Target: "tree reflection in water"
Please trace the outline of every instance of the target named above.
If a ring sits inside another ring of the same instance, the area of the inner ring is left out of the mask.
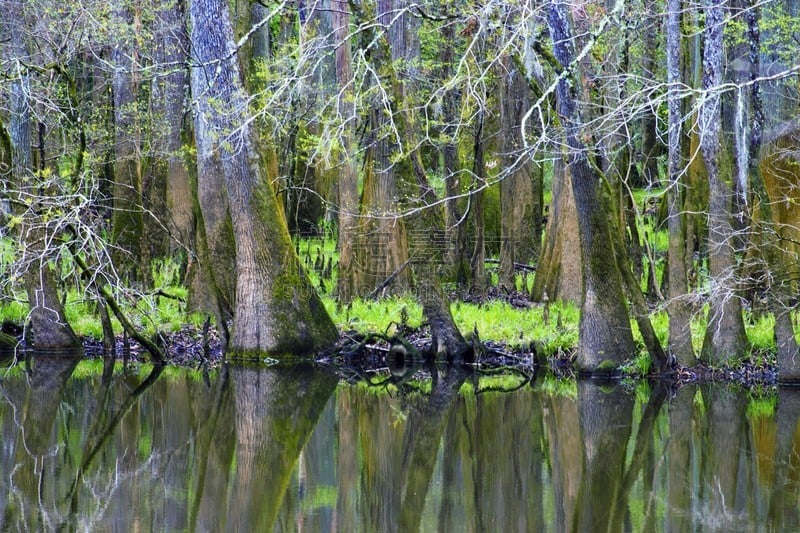
[[[737,389],[683,387],[671,392],[654,385],[634,391],[628,384],[503,377],[489,386],[470,369],[451,367],[403,368],[351,384],[313,366],[255,368],[225,367],[209,372],[142,368],[131,372],[108,366],[103,374],[81,372],[70,378],[75,360],[33,359],[28,373],[7,372],[0,381],[0,429],[4,434],[0,453],[0,527],[4,530],[128,530],[136,528],[176,531],[333,531],[575,531],[749,529],[794,530],[799,527],[800,469],[800,392],[780,389],[777,410],[746,411],[747,396]]]

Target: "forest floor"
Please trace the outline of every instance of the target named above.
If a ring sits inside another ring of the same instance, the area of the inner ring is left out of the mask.
[[[364,333],[353,330],[344,331],[335,345],[315,356],[315,361],[343,377],[352,375],[381,374],[405,375],[411,370],[425,366],[423,355],[430,343],[430,333],[424,324],[419,327],[399,325],[392,335]],[[476,357],[467,364],[480,371],[522,374],[533,378],[546,370],[560,378],[577,378],[573,369],[574,351],[560,348],[551,353],[538,353],[534,344],[524,348],[497,340],[477,340],[477,329],[474,334],[467,335]],[[736,383],[746,387],[774,386],[778,383],[774,358],[761,352],[729,368],[713,368],[701,362],[692,367],[677,367],[671,375],[658,376],[640,370],[633,364],[623,368],[616,377],[634,379],[663,379],[679,385],[693,383]],[[212,327],[200,328],[185,324],[179,331],[159,334],[155,340],[165,354],[167,364],[185,367],[216,367],[224,361],[223,343],[217,331]],[[117,335],[113,356],[122,361],[133,363],[150,361],[149,355],[139,344],[123,335]],[[515,308],[525,308],[532,306],[524,296],[515,292],[503,293],[493,289],[481,301],[460,295],[459,301],[479,304],[500,300]],[[102,340],[84,336],[83,341],[85,356],[92,359],[101,358],[106,355]],[[19,339],[22,347],[22,328],[4,322],[2,331]],[[406,343],[399,351],[400,343]]]

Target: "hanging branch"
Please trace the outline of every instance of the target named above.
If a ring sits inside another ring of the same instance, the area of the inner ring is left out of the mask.
[[[154,364],[161,365],[165,364],[166,358],[162,349],[154,342],[139,332],[136,327],[132,324],[120,307],[113,295],[107,286],[93,279],[92,272],[86,262],[74,248],[74,242],[70,241],[67,246],[84,279],[97,290],[99,294],[105,301],[109,308],[120,323],[128,336],[132,338],[148,351],[152,358]],[[76,236],[74,229],[70,227],[70,231]]]

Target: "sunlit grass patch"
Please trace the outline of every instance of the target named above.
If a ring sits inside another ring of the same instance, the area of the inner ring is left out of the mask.
[[[16,299],[3,301],[0,307],[0,322],[8,321],[20,324],[24,323],[28,314],[29,310],[27,303],[15,298]]]
[[[421,305],[410,296],[393,296],[378,300],[369,300],[359,299],[346,306],[337,306],[334,300],[326,297],[326,306],[339,330],[354,329],[362,333],[371,332],[384,332],[389,328],[388,334],[394,333],[393,324],[404,324],[412,328],[419,328],[423,322]]]
[[[560,349],[573,348],[577,343],[578,310],[573,305],[563,305],[559,303],[550,304],[546,311],[544,306],[536,306],[526,309],[515,308],[503,301],[494,300],[481,304],[455,302],[451,307],[455,321],[460,330],[465,333],[477,330],[481,340],[491,340],[505,343],[512,348],[528,348],[534,341],[548,353],[552,353]]]
[[[774,316],[770,314],[762,314],[757,317],[753,317],[749,311],[745,313],[745,326],[747,337],[753,351],[775,351],[774,327],[775,323]]]

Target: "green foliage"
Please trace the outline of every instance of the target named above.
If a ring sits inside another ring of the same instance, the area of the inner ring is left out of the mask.
[[[635,357],[620,368],[623,374],[633,377],[642,377],[647,376],[650,371],[652,363],[652,359],[646,351],[640,351]]]
[[[323,485],[325,486],[316,486],[314,492],[305,497],[302,501],[302,509],[305,511],[313,511],[326,508],[335,508],[337,503],[338,491],[336,486]]]
[[[774,327],[775,323],[774,316],[770,314],[762,314],[754,317],[751,311],[745,311],[745,327],[748,340],[753,350],[757,352],[763,352],[774,351],[776,348],[774,334]]]
[[[333,300],[326,298],[327,307],[331,313],[333,319],[339,328],[344,330],[351,329],[366,333],[372,331],[386,332],[390,334],[396,332],[396,325],[401,324],[405,315],[408,327],[417,328],[423,323],[422,309],[419,303],[410,296],[393,296],[379,300],[369,300],[357,299],[348,306],[344,307],[337,306]]]
[[[4,299],[3,303],[0,307],[0,322],[4,321],[8,321],[20,324],[24,323],[28,314],[29,310],[27,303],[23,303],[20,297],[16,297],[11,301]]]
[[[491,301],[479,305],[457,302],[451,306],[455,321],[462,333],[477,330],[482,340],[492,340],[504,342],[513,348],[526,348],[536,341],[547,355],[562,350],[568,350],[577,345],[578,310],[572,304],[551,303],[548,310],[549,318],[545,320],[543,306],[536,306],[529,309],[517,309],[502,301]]]

